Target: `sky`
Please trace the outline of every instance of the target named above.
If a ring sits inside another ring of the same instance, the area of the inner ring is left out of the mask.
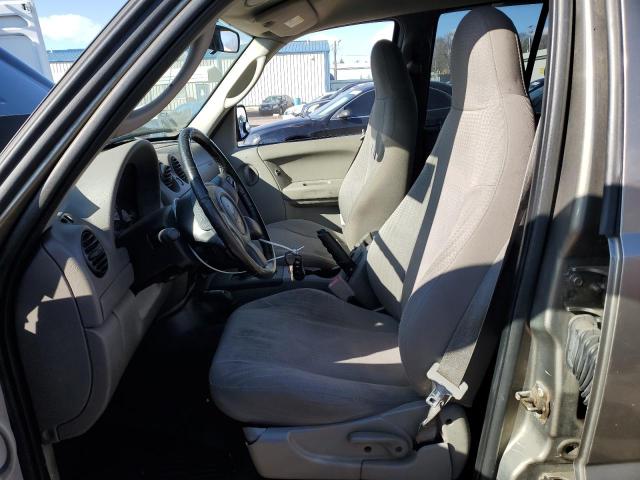
[[[85,48],[126,2],[121,0],[34,0],[35,7],[38,15],[47,50],[58,49]]]
[[[124,4],[126,0],[34,0],[44,37],[46,49],[85,48]],[[350,57],[368,56],[375,41],[384,38],[391,38],[393,31],[393,22],[377,22],[368,24],[333,29],[305,36],[301,39],[323,39],[331,42],[338,41],[338,55],[348,61]],[[501,8],[514,22],[518,31],[527,31],[535,22],[540,11],[540,5],[519,5]],[[438,27],[438,35],[454,30],[466,12],[451,12],[441,16]]]
[[[389,21],[385,21],[337,28],[315,33],[300,38],[303,39],[325,39],[332,43],[339,40],[338,51],[338,59],[343,57],[346,62],[352,57],[369,56],[372,46],[376,41],[384,38],[391,39],[393,35],[394,23]],[[511,18],[518,32],[528,31],[530,27],[534,29],[541,10],[541,4],[521,5],[499,8]],[[458,11],[442,14],[439,19],[437,35],[440,36],[455,30],[467,11]]]
[[[302,40],[328,40],[333,50],[333,42],[340,42],[338,45],[338,58],[345,57],[346,62],[351,57],[368,56],[374,43],[381,39],[391,39],[393,35],[394,23],[389,21],[384,21],[336,28],[307,35],[300,38]]]
[[[531,28],[535,29],[537,21],[539,17],[541,9],[541,4],[526,5],[521,5],[502,7],[498,9],[502,11],[513,21],[518,32],[526,32]],[[455,30],[457,26],[467,12],[468,11],[457,11],[443,14],[439,19],[437,35],[439,36],[447,32]]]

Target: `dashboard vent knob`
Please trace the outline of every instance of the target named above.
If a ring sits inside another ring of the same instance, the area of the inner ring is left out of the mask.
[[[174,172],[171,166],[161,166],[161,181],[171,190],[175,192],[179,191],[180,188],[176,179],[174,175]]]
[[[88,230],[84,230],[81,235],[81,246],[86,262],[90,269],[96,276],[100,278],[104,276],[108,269],[108,261],[106,253],[102,245],[94,233]]]
[[[170,164],[173,169],[175,173],[180,179],[186,183],[188,182],[187,176],[183,169],[181,162],[174,156],[170,156]]]

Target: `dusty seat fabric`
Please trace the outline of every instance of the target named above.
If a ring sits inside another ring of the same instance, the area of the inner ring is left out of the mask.
[[[534,135],[534,116],[524,88],[518,36],[510,19],[493,7],[473,8],[460,23],[452,44],[452,107],[421,175],[369,245],[363,267],[365,281],[388,315],[371,312],[319,292],[293,290],[238,308],[231,318],[211,369],[212,395],[219,407],[230,416],[250,423],[299,425],[329,423],[381,413],[407,401],[427,395],[432,386],[425,373],[441,356],[492,265],[502,261],[502,253],[511,235]],[[480,383],[485,371],[479,367],[464,377],[471,390]]]
[[[291,292],[285,292],[247,304],[236,311],[227,325],[210,373],[210,382],[214,400],[221,410],[238,420],[252,424],[285,425],[310,425],[344,421],[373,414],[419,398],[406,379],[398,348],[398,323],[392,317],[357,307],[319,290],[302,289]]]

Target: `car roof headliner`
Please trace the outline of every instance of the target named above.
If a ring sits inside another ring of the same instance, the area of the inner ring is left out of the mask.
[[[287,42],[298,36],[317,31],[340,26],[395,17],[418,12],[440,9],[452,9],[477,4],[487,3],[487,0],[432,0],[428,1],[416,0],[307,0],[317,15],[318,21],[308,29],[297,35],[289,37],[281,37],[267,29],[260,23],[256,21],[256,17],[266,11],[287,2],[287,0],[234,0],[225,10],[222,16],[224,21],[242,31],[255,37],[262,37]]]

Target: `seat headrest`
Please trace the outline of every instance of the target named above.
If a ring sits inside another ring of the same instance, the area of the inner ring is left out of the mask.
[[[406,95],[413,92],[411,83],[403,57],[399,49],[395,44],[388,40],[379,40],[373,47],[371,53],[371,65],[372,77],[376,92],[376,98],[379,99],[393,95]]]
[[[485,6],[472,9],[461,21],[454,36],[451,55],[452,101],[454,108],[470,110],[483,108],[493,101],[510,94],[526,96],[522,68],[522,60],[518,36],[512,22],[505,14],[493,7]]]

